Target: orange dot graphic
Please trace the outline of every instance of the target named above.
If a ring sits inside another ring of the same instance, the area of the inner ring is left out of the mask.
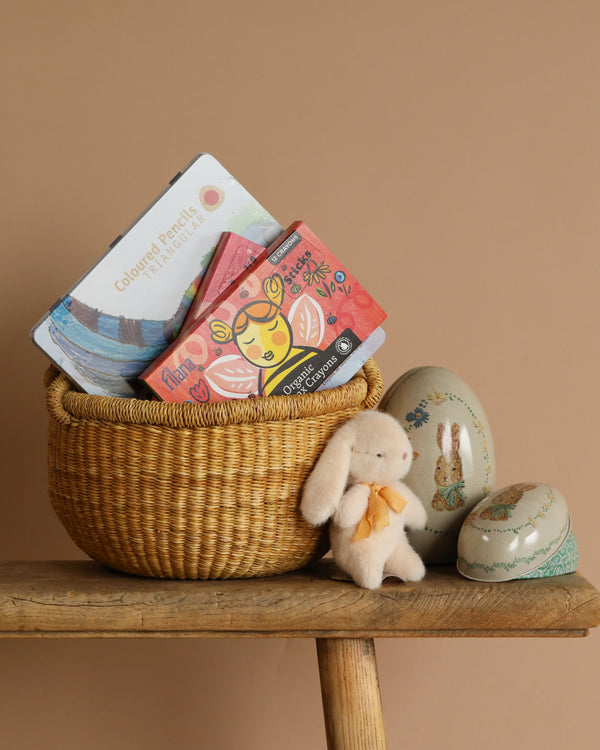
[[[251,359],[258,359],[262,354],[262,350],[260,346],[254,344],[247,347],[247,356]]]

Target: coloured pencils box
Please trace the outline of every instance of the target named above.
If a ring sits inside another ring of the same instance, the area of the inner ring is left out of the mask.
[[[283,229],[273,218],[213,156],[202,153],[177,175],[160,195],[128,229],[114,241],[103,257],[52,308],[32,330],[32,339],[81,389],[91,394],[118,396],[135,396],[139,385],[138,375],[170,344],[180,328],[222,231],[230,231],[267,246]]]
[[[303,222],[296,222],[271,245],[265,257],[248,268],[189,330],[184,332],[140,377],[162,400],[205,402],[262,395],[307,393],[319,389],[378,328],[386,316],[382,309]]]
[[[254,262],[266,253],[266,248],[246,238],[232,232],[224,232],[220,238],[184,322],[183,330],[188,330],[209,306],[214,303],[221,294]]]

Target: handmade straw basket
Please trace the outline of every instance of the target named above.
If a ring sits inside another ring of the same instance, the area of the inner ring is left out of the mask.
[[[161,578],[194,579],[254,577],[285,573],[320,558],[328,548],[326,529],[308,527],[298,510],[303,484],[333,431],[360,410],[376,407],[384,388],[378,366],[370,359],[361,372],[344,386],[311,394],[235,400],[210,404],[178,404],[88,395],[75,390],[70,381],[53,367],[47,371],[45,380],[49,420],[48,447],[49,491],[52,505],[71,538],[87,555],[106,566],[128,573]]]

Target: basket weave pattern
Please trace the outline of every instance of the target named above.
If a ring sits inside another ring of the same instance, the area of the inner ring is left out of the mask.
[[[49,493],[54,510],[74,542],[92,559],[124,572],[160,578],[194,579],[255,577],[290,572],[320,557],[327,549],[326,530],[309,527],[298,510],[302,487],[325,444],[335,429],[361,409],[374,408],[384,390],[378,366],[371,359],[348,385],[316,393],[293,396],[274,396],[209,404],[169,404],[161,402],[93,396],[76,391],[66,377],[50,367],[45,378],[49,423],[48,436]]]

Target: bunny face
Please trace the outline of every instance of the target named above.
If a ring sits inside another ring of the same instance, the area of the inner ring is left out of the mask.
[[[354,418],[354,434],[350,449],[350,462],[348,479],[352,482],[356,481],[382,484],[397,482],[406,475],[412,462],[412,448],[405,432],[392,416],[379,412],[362,412]]]
[[[397,482],[408,472],[412,461],[412,449],[406,433],[394,417],[384,412],[364,411],[357,414],[337,430],[328,443],[306,482],[301,503],[301,510],[306,520],[313,525],[323,524],[333,515],[348,485],[356,483],[371,483],[387,485]]]
[[[451,455],[447,456],[442,455],[437,461],[434,475],[436,486],[443,487],[451,485],[459,481],[463,477],[462,468],[462,463],[461,459]]]

